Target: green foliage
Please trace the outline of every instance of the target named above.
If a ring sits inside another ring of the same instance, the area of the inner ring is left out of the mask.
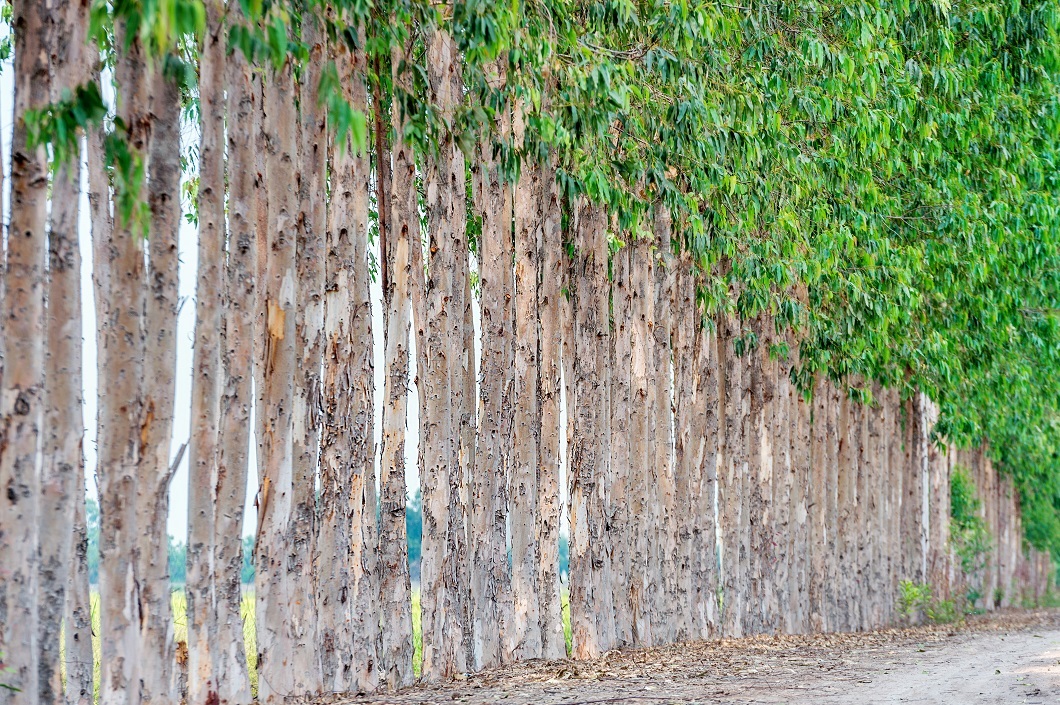
[[[925,620],[935,624],[945,624],[961,621],[964,616],[953,599],[937,599],[930,584],[918,583],[903,579],[899,584],[898,611],[899,617],[908,624],[918,624]]]
[[[985,521],[980,515],[981,501],[976,495],[976,488],[974,482],[966,469],[959,466],[952,471],[950,479],[951,511],[950,540],[961,563],[962,570],[972,585],[981,587],[982,571],[986,568],[987,557],[992,545],[991,537]],[[979,594],[975,587],[971,587],[977,597],[969,596],[969,600],[973,605],[977,600]]]
[[[76,87],[73,91],[65,90],[60,100],[41,109],[28,111],[25,117],[30,147],[48,144],[51,148],[53,168],[79,157],[80,131],[99,126],[106,115],[107,110],[96,82],[89,82]]]

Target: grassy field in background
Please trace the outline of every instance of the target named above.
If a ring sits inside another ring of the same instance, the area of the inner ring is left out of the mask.
[[[257,691],[255,613],[255,602],[253,592],[246,592],[243,597],[241,608],[243,623],[243,631],[252,690],[256,697]],[[97,702],[99,697],[100,669],[101,656],[99,596],[98,592],[92,592],[91,597],[91,609],[93,642],[95,697]],[[187,640],[186,597],[184,591],[179,589],[172,592],[172,604],[175,642],[179,644]],[[414,653],[414,671],[418,678],[420,673],[422,660],[422,642],[420,596],[419,589],[412,592],[412,610]],[[562,595],[562,611],[568,654],[571,648],[571,634],[568,596],[565,589]]]

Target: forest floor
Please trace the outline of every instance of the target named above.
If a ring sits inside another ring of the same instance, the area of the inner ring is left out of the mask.
[[[359,697],[338,702],[404,705],[415,703],[482,705],[609,705],[625,703],[636,705],[786,703],[801,705],[901,703],[941,704],[1060,703],[1060,610],[1012,611],[970,618],[962,624],[883,630],[868,633],[754,637],[674,645],[663,648],[614,651],[594,661],[531,662],[478,674],[441,686],[419,686],[391,696]]]

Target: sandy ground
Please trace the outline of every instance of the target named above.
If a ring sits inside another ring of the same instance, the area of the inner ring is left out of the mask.
[[[849,703],[992,704],[1060,704],[1060,611],[1011,612],[972,619],[960,626],[885,630],[867,633],[747,638],[677,645],[664,648],[612,652],[593,662],[535,662],[479,674],[442,686],[414,688],[392,696],[360,697],[339,702],[383,704],[442,703],[525,705],[611,705],[616,703],[663,705],[667,703],[840,705]]]

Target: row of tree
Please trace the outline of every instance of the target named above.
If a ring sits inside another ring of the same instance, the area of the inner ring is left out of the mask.
[[[254,545],[258,698],[403,687],[414,681],[405,451],[411,385],[421,408],[417,468],[422,490],[422,676],[428,680],[564,651],[558,556],[562,512],[570,519],[570,598],[575,657],[589,657],[614,646],[783,629],[861,628],[888,620],[898,578],[929,579],[947,558],[947,480],[934,439],[990,446],[1021,492],[1027,537],[1039,550],[1060,545],[1054,427],[1058,378],[1056,124],[1059,15],[1053,2],[966,7],[940,3],[759,5],[652,2],[288,2],[19,0],[13,4],[15,101],[10,224],[5,238],[0,396],[0,643],[12,686],[0,699],[60,701],[59,630],[65,624],[68,697],[86,703],[93,693],[84,542],[79,273],[76,227],[81,164],[87,169],[97,321],[102,703],[177,699],[166,533],[172,452],[181,169],[193,163],[198,249],[187,566],[189,702],[251,700],[239,609],[243,511],[250,443],[257,443],[258,509]],[[370,277],[383,289],[383,408],[375,415]],[[181,107],[200,122],[194,160],[181,159]]]

